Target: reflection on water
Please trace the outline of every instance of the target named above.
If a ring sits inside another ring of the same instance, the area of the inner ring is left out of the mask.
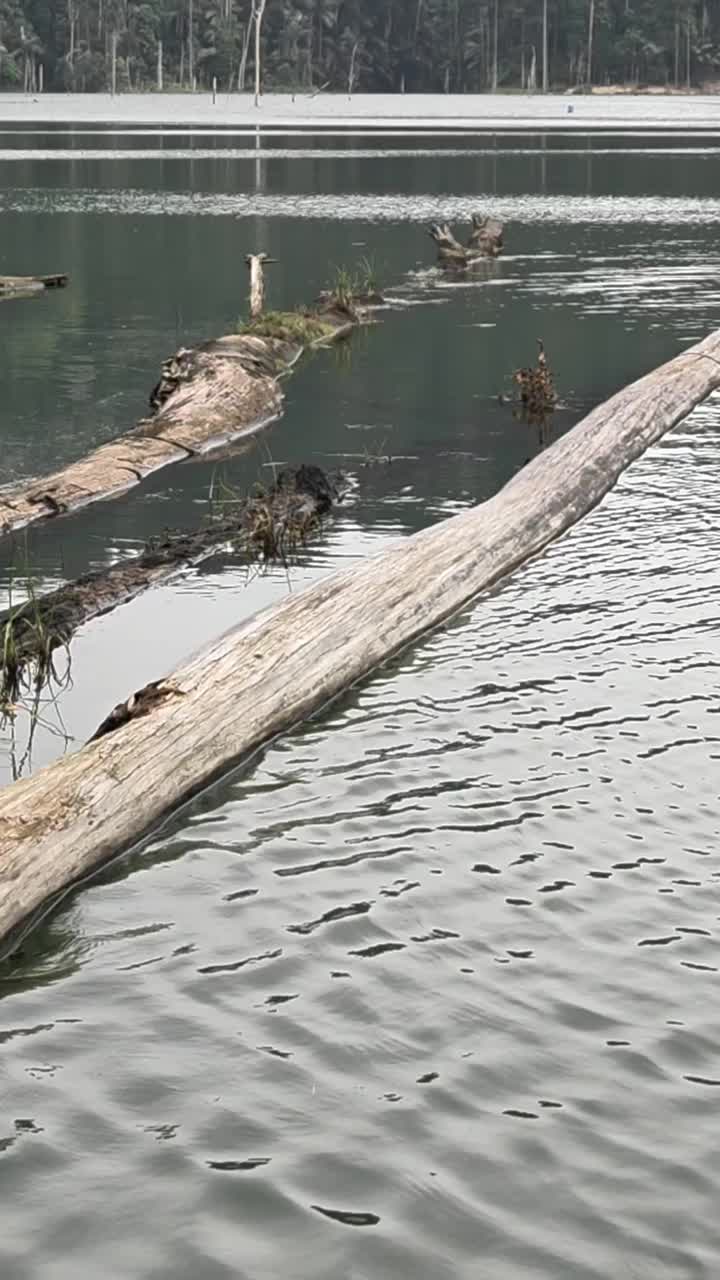
[[[712,1115],[720,1074],[716,1017],[718,885],[720,399],[714,399],[629,472],[596,513],[514,579],[178,816],[165,831],[73,896],[0,969],[0,1272],[12,1280],[286,1277],[451,1280],[605,1280],[610,1275],[711,1279],[719,1250]],[[72,686],[42,708],[33,750],[38,765],[90,734],[111,706],[253,610],[493,492],[547,441],[501,402],[511,372],[532,359],[542,336],[561,396],[552,430],[563,432],[588,408],[714,326],[718,306],[715,179],[699,154],[662,167],[654,157],[495,156],[336,158],[312,142],[304,156],[243,161],[14,161],[0,179],[1,271],[70,270],[73,283],[62,295],[1,309],[4,483],[77,456],[138,417],[167,348],[229,329],[242,308],[244,250],[273,250],[272,305],[305,300],[325,283],[329,264],[373,255],[401,304],[340,354],[318,354],[287,381],[287,415],[249,451],[168,469],[119,502],[102,504],[2,546],[1,582],[17,596],[28,565],[42,587],[116,561],[162,530],[199,524],[220,478],[245,489],[273,462],[311,460],[351,472],[351,500],[298,567],[251,580],[233,556],[218,557],[86,628],[72,646]],[[467,216],[478,205],[507,219],[508,256],[472,280],[447,280],[434,269],[424,219]]]

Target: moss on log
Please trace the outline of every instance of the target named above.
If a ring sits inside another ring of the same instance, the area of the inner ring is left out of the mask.
[[[12,945],[25,921],[80,877],[137,842],[173,809],[265,743],[325,705],[388,658],[534,556],[601,501],[625,468],[720,384],[720,331],[612,397],[526,466],[491,500],[395,544],[358,567],[342,571],[244,622],[172,674],[127,700],[125,722],[34,776],[0,791],[0,934]]]
[[[284,397],[278,378],[297,361],[304,349],[336,341],[348,335],[361,319],[359,312],[331,300],[311,313],[303,313],[305,327],[302,334],[290,323],[277,325],[271,334],[261,333],[252,325],[237,333],[188,349],[183,348],[165,362],[160,380],[150,396],[151,415],[140,421],[134,429],[57,472],[0,492],[0,533],[8,533],[38,521],[74,511],[94,501],[122,494],[158,469],[255,432],[280,414]]]

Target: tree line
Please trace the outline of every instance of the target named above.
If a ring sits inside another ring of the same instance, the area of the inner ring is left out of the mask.
[[[209,89],[215,81],[219,90],[427,92],[537,91],[611,83],[689,87],[714,79],[720,64],[720,0],[0,0],[0,89],[134,92],[149,89]]]

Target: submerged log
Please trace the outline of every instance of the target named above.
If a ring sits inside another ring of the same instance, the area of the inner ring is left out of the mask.
[[[27,482],[0,493],[0,533],[8,533],[38,521],[76,510],[91,502],[123,493],[160,468],[255,432],[280,414],[284,399],[278,377],[297,361],[304,349],[328,344],[349,334],[362,317],[359,312],[332,299],[314,312],[271,313],[246,326],[242,331],[191,349],[181,349],[164,364],[161,379],[150,396],[151,417],[141,420],[132,431],[99,447],[95,451],[49,476]]]
[[[471,231],[467,246],[462,245],[456,238],[448,224],[433,224],[429,229],[429,234],[437,246],[439,264],[446,268],[464,270],[489,257],[497,257],[503,250],[503,225],[496,219],[473,213]]]
[[[57,274],[44,276],[0,276],[0,295],[7,294],[17,294],[37,292],[47,289],[66,287],[70,277],[66,274]]]
[[[319,528],[342,494],[342,477],[327,475],[320,467],[306,464],[282,469],[270,489],[258,488],[248,500],[238,503],[235,512],[192,533],[168,532],[148,545],[142,553],[107,569],[91,572],[43,596],[32,596],[27,602],[0,615],[0,710],[15,703],[23,686],[40,685],[52,671],[53,653],[68,644],[79,627],[123,604],[187,566],[197,564],[230,543],[236,551],[256,562],[286,562]]]
[[[79,878],[139,840],[172,810],[271,739],[325,705],[388,658],[534,556],[588,512],[607,494],[625,468],[720,384],[720,331],[615,395],[519,471],[497,495],[482,504],[401,541],[359,566],[340,572],[245,621],[171,675],[128,699],[125,722],[34,776],[0,790],[0,933],[12,946],[25,922]]]

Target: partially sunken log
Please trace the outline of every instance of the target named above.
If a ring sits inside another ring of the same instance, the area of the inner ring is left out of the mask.
[[[270,489],[258,488],[248,501],[240,502],[232,513],[193,533],[168,533],[152,542],[142,553],[107,569],[95,571],[0,615],[0,708],[14,704],[23,686],[41,684],[52,670],[52,658],[57,649],[67,645],[80,626],[128,601],[187,566],[197,564],[230,543],[236,552],[255,562],[285,562],[320,530],[322,522],[342,495],[341,476],[330,476],[314,464],[282,469]]]
[[[614,396],[524,468],[491,500],[400,542],[360,566],[336,574],[248,620],[171,675],[129,698],[125,723],[37,774],[0,791],[0,932],[11,946],[33,914],[82,876],[140,839],[173,809],[265,743],[323,706],[390,656],[535,555],[595,506],[614,484],[624,469],[720,384],[720,331]]]
[[[65,287],[68,283],[69,278],[68,274],[58,274],[54,275],[25,277],[21,276],[0,276],[0,295],[23,294],[38,292],[48,289]]]
[[[456,238],[448,224],[433,224],[429,229],[429,234],[437,246],[439,264],[445,268],[465,270],[489,257],[497,257],[503,250],[503,225],[496,219],[482,216],[476,213],[472,217],[472,226],[467,246],[462,245]]]
[[[355,309],[332,300],[314,312],[271,313],[246,326],[241,332],[189,349],[181,349],[164,364],[161,378],[150,397],[151,416],[139,422],[135,429],[55,473],[0,493],[0,533],[7,533],[48,518],[76,510],[96,500],[123,493],[156,470],[257,431],[279,415],[285,399],[277,378],[295,363],[305,348],[328,344],[349,334],[361,318]]]

